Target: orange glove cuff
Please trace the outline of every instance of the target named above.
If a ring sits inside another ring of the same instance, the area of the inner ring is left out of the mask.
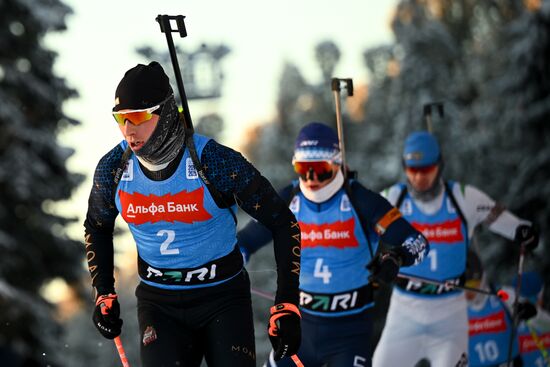
[[[271,316],[269,322],[269,327],[268,331],[270,336],[277,336],[278,332],[278,326],[276,322],[280,317],[286,316],[294,314],[301,318],[301,314],[297,306],[293,304],[289,303],[281,303],[271,307],[270,310]]]
[[[101,313],[104,315],[108,314],[108,309],[109,311],[112,307],[113,303],[117,300],[117,294],[110,294],[112,293],[105,295],[101,295],[97,298],[96,302],[96,306],[98,306],[99,305],[101,309]]]

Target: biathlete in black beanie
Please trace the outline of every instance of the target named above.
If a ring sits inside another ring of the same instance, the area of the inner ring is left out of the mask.
[[[169,80],[161,66],[156,61],[146,65],[139,65],[127,71],[116,90],[113,114],[124,139],[101,159],[96,167],[85,223],[85,238],[88,264],[96,294],[96,307],[93,314],[93,322],[103,336],[112,340],[120,334],[122,325],[113,274],[113,232],[115,220],[119,213],[127,223],[137,246],[139,283],[136,292],[141,345],[142,367],[177,366],[200,366],[203,357],[210,367],[252,367],[256,365],[253,323],[249,280],[237,243],[235,212],[238,206],[269,229],[273,236],[278,275],[275,302],[271,317],[278,320],[278,330],[271,340],[279,358],[296,353],[300,342],[300,314],[297,308],[300,255],[300,230],[294,216],[266,179],[239,153],[205,136],[193,135],[195,160],[189,149]],[[201,165],[209,185],[198,175],[196,163]]]

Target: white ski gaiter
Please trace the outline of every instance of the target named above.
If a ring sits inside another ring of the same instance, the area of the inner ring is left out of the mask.
[[[332,197],[342,186],[344,182],[343,172],[339,169],[335,177],[329,184],[322,188],[314,191],[309,189],[304,185],[302,180],[299,181],[300,189],[301,191],[307,199],[316,203],[321,203],[326,201]]]

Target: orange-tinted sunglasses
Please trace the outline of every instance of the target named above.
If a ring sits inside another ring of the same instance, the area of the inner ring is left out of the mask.
[[[141,124],[150,120],[153,116],[153,112],[160,108],[171,96],[169,97],[157,105],[146,109],[128,110],[112,112],[113,116],[118,124],[121,126],[124,126],[126,120],[129,120],[132,124],[137,126]]]
[[[332,177],[332,166],[330,162],[326,161],[302,162],[297,161],[293,163],[295,172],[298,174],[304,179],[308,178],[309,173],[312,171],[316,174],[319,181],[321,182],[331,177]]]
[[[412,174],[418,174],[416,173],[427,174],[433,172],[437,167],[439,165],[435,164],[434,165],[419,167],[405,167],[406,171]]]

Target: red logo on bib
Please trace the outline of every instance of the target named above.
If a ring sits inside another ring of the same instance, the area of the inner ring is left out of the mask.
[[[136,192],[132,194],[119,190],[119,195],[122,207],[122,216],[127,223],[131,223],[138,225],[148,222],[155,223],[161,221],[172,222],[177,221],[185,223],[189,223],[205,221],[213,217],[204,209],[204,187],[198,189],[190,192],[184,190],[174,195],[170,194],[159,196],[152,194],[146,196]]]
[[[522,353],[527,353],[532,352],[539,349],[538,348],[537,344],[531,335],[519,335],[520,351]],[[539,340],[546,349],[550,348],[550,333],[546,333],[538,336]]]
[[[438,243],[452,243],[463,242],[464,238],[462,230],[460,217],[455,219],[456,220],[442,222],[433,224],[429,224],[414,222],[410,223],[427,238],[429,242]]]
[[[500,311],[489,315],[488,316],[476,318],[471,318],[469,321],[469,336],[485,333],[491,333],[504,332],[506,329],[505,315],[504,311]]]
[[[318,246],[327,247],[345,248],[350,247],[358,247],[358,242],[354,234],[355,223],[353,218],[343,222],[339,221],[327,224],[311,224],[300,222],[302,248],[309,247],[314,247]]]

